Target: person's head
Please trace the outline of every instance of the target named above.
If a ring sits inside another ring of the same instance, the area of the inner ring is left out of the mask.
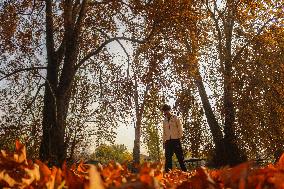
[[[161,107],[161,111],[163,112],[164,116],[169,116],[170,115],[171,107],[169,105],[165,104]]]

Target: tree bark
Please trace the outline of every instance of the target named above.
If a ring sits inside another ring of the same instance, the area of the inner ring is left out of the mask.
[[[140,164],[140,147],[141,133],[142,117],[143,116],[138,115],[137,118],[135,126],[135,135],[133,151],[133,161],[134,165],[136,165]]]
[[[79,42],[79,36],[81,29],[82,18],[85,14],[86,0],[83,0],[81,4],[81,9],[76,24],[74,19],[72,19],[75,13],[72,13],[72,1],[66,1],[64,5],[64,36],[61,45],[57,51],[55,51],[54,44],[54,38],[52,4],[52,0],[45,0],[46,4],[46,37],[47,59],[47,76],[45,84],[44,104],[43,111],[43,120],[42,124],[43,132],[42,140],[40,148],[40,159],[49,162],[50,165],[55,165],[60,166],[66,158],[66,151],[65,132],[67,115],[71,96],[71,88],[76,72],[75,65],[77,61]],[[59,66],[63,59],[64,58],[62,71],[59,77]]]
[[[228,9],[227,16],[223,24],[224,24],[225,48],[220,52],[225,56],[219,56],[224,58],[219,60],[224,64],[224,103],[223,101],[224,107],[225,118],[224,133],[224,137],[225,149],[227,153],[227,161],[229,165],[235,165],[247,160],[243,152],[239,148],[236,142],[236,137],[234,132],[235,116],[235,109],[233,101],[233,94],[232,79],[233,75],[232,68],[233,67],[232,62],[232,39],[234,24],[234,18],[236,6],[234,3],[234,0],[228,0]],[[220,41],[223,39],[219,39]]]
[[[227,155],[225,147],[223,134],[222,131],[214,114],[207,94],[202,80],[202,77],[199,71],[197,59],[198,58],[195,58],[195,62],[192,63],[197,66],[196,67],[195,71],[196,70],[194,78],[194,81],[197,86],[199,94],[200,95],[203,107],[206,117],[213,139],[215,146],[212,159],[210,163],[211,165],[216,167],[221,166],[227,165]],[[190,35],[190,42],[186,41],[187,50],[192,54],[196,56],[197,57],[198,51],[198,47],[197,40],[198,42],[197,32],[191,32]],[[194,30],[195,27],[191,28]]]
[[[43,119],[42,124],[43,134],[40,149],[40,159],[44,161],[50,161],[53,157],[54,152],[51,148],[53,140],[51,137],[53,132],[51,130],[55,127],[53,123],[56,123],[56,98],[55,93],[58,82],[58,63],[55,54],[53,32],[52,2],[50,0],[46,0],[46,37],[47,59],[47,74],[45,84],[44,102],[43,113]]]
[[[133,151],[133,164],[134,166],[140,164],[140,153],[141,135],[141,130],[143,114],[145,109],[145,105],[147,101],[147,96],[150,85],[148,84],[143,94],[143,101],[140,105],[139,102],[139,100],[138,87],[136,74],[134,74],[134,85],[135,89],[134,93],[135,111],[136,120],[135,129],[135,135]],[[134,167],[133,171],[137,171],[135,167]]]
[[[227,155],[225,149],[223,137],[223,134],[218,123],[216,118],[214,114],[210,103],[203,83],[202,78],[198,70],[197,74],[197,76],[195,79],[195,84],[197,85],[199,94],[200,95],[203,107],[210,130],[213,137],[213,141],[215,145],[215,147],[212,160],[213,161],[209,163],[213,166],[221,166],[226,165],[227,161]]]

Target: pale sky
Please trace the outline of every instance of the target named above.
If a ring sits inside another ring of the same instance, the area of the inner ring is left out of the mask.
[[[127,147],[128,151],[132,153],[134,144],[134,140],[135,134],[134,128],[135,127],[131,126],[120,125],[117,130],[117,137],[115,143],[118,144],[123,144]],[[147,155],[148,154],[146,149],[142,144],[141,146],[141,154]],[[141,140],[142,142],[142,137]]]
[[[122,125],[118,127],[117,132],[117,137],[115,142],[118,144],[123,144],[127,147],[130,152],[133,150],[134,137],[135,135],[134,131],[134,127],[129,127],[131,126],[126,127],[125,125]]]

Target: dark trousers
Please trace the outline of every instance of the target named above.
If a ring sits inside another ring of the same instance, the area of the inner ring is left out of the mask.
[[[165,171],[168,172],[171,168],[172,170],[172,157],[174,153],[175,153],[182,171],[186,171],[186,168],[184,162],[184,157],[180,140],[178,139],[170,139],[165,142],[165,159],[166,157],[165,166]]]

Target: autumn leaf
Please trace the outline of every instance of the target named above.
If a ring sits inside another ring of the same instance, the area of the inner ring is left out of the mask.
[[[284,153],[283,153],[278,161],[278,163],[277,163],[280,168],[284,169]]]

